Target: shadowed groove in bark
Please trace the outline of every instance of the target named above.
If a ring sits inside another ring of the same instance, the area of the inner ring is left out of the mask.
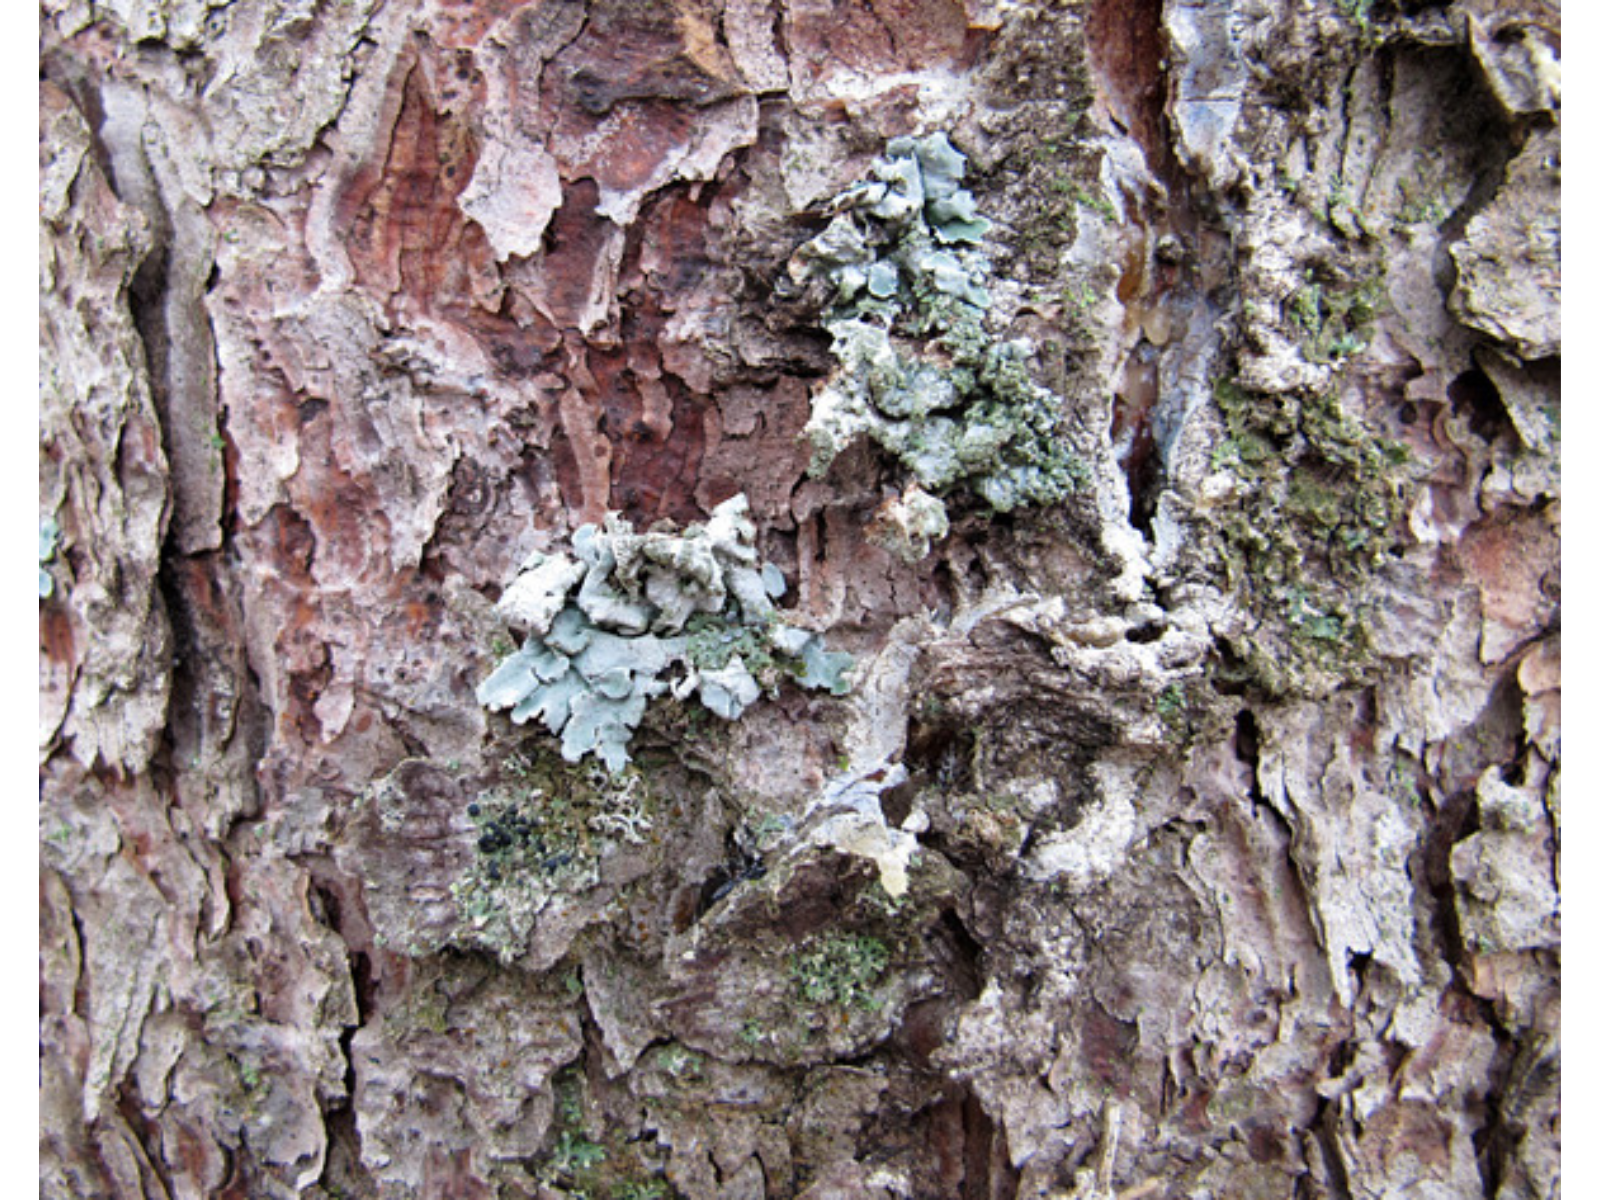
[[[1110,106],[1112,118],[1138,143],[1153,171],[1171,186],[1177,186],[1179,173],[1172,153],[1166,115],[1167,87],[1165,71],[1166,49],[1162,24],[1163,0],[1093,0],[1085,27],[1086,47],[1100,86],[1100,98]]]

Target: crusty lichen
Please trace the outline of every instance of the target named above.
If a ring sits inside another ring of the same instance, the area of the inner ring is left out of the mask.
[[[889,964],[889,949],[880,939],[862,934],[847,934],[831,930],[805,950],[792,953],[788,959],[788,974],[798,1000],[807,1007],[878,1012],[883,1006],[882,1000],[876,993],[876,986]]]
[[[507,710],[518,725],[536,717],[561,741],[562,756],[571,763],[594,754],[615,774],[627,767],[629,742],[651,700],[669,692],[680,701],[696,694],[704,706],[724,719],[736,719],[783,675],[807,687],[843,694],[851,656],[826,650],[819,635],[779,621],[773,602],[786,588],[781,571],[759,562],[746,499],[740,494],[718,506],[706,524],[692,524],[681,533],[658,529],[642,534],[614,513],[600,527],[585,525],[572,536],[572,554],[533,555],[503,595],[497,607],[514,624],[527,629],[527,639],[477,689],[478,700],[492,710]]]
[[[834,291],[825,322],[841,367],[814,397],[806,433],[812,447],[811,473],[822,474],[845,447],[864,436],[892,454],[922,487],[937,494],[968,486],[998,511],[1057,502],[1081,486],[1084,471],[1060,438],[1060,399],[1030,380],[1026,365],[1032,349],[1025,341],[997,341],[984,330],[990,262],[979,245],[990,227],[970,192],[960,187],[967,162],[941,132],[926,138],[895,138],[873,170],[874,178],[843,193],[834,204],[840,210],[823,233],[801,247],[790,262],[791,275],[800,283],[824,278]]]
[[[1360,584],[1370,576],[1403,529],[1405,449],[1367,430],[1328,395],[1272,396],[1250,394],[1230,380],[1220,380],[1213,391],[1228,434],[1214,453],[1214,465],[1235,479],[1237,500],[1215,513],[1220,546],[1232,586],[1243,595],[1256,623],[1252,637],[1235,645],[1243,673],[1271,694],[1316,694],[1338,680],[1358,678],[1372,665]]]
[[[1339,283],[1322,278],[1317,271],[1308,271],[1303,285],[1290,298],[1287,306],[1290,319],[1304,335],[1303,353],[1308,361],[1319,363],[1336,362],[1364,350],[1383,290],[1383,277],[1379,272],[1357,281]]]
[[[616,777],[596,766],[576,773],[547,757],[518,755],[502,764],[502,781],[471,802],[466,810],[475,830],[474,856],[450,888],[461,923],[452,941],[459,946],[486,949],[508,963],[525,953],[534,925],[556,897],[584,892],[598,883],[601,860],[619,851],[647,852],[656,845],[656,801],[644,779],[632,770]]]

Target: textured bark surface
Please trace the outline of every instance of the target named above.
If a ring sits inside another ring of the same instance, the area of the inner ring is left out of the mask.
[[[53,1197],[1535,1197],[1559,1195],[1560,14],[1554,0],[339,0],[44,0],[41,93],[41,514],[61,527],[40,612],[42,1194]],[[809,478],[809,401],[836,370],[820,296],[789,265],[894,137],[944,131],[966,155],[992,261],[990,333],[1025,340],[1086,483],[1062,504],[998,514],[962,487],[945,494],[951,531],[911,563],[879,544],[907,473],[864,441]],[[473,692],[511,644],[494,602],[524,560],[607,513],[684,524],[744,492],[764,556],[789,578],[784,617],[857,656],[848,697],[781,688],[732,723],[665,699],[649,711],[625,779],[562,762],[550,737],[485,711]],[[483,844],[488,819],[538,827],[542,849],[510,874]],[[877,859],[915,837],[907,892],[897,897]]]

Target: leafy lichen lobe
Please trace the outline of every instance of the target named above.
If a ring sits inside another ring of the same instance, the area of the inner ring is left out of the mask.
[[[628,744],[651,700],[669,693],[681,701],[695,694],[704,706],[726,720],[736,719],[763,694],[763,682],[785,674],[803,686],[844,693],[851,656],[826,650],[819,635],[781,622],[772,601],[785,589],[781,571],[759,563],[747,502],[741,494],[716,507],[709,521],[678,533],[662,530],[636,533],[630,523],[613,514],[600,527],[585,525],[572,536],[573,556],[535,554],[506,591],[498,606],[509,619],[528,627],[528,638],[477,688],[478,701],[492,710],[507,710],[518,725],[537,717],[552,735],[560,736],[562,758],[574,763],[594,754],[615,774],[629,765]]]
[[[991,297],[985,284],[993,267],[980,245],[991,226],[961,182],[967,163],[942,132],[920,139],[891,140],[871,179],[841,194],[832,224],[795,254],[790,269],[799,283],[822,277],[833,288],[833,302],[824,319],[840,369],[814,397],[806,433],[812,448],[811,473],[820,476],[846,446],[864,436],[891,454],[924,489],[938,494],[966,485],[997,511],[1055,503],[1082,486],[1084,470],[1059,437],[1060,400],[1028,377],[1030,346],[1021,340],[997,341],[984,328]]]

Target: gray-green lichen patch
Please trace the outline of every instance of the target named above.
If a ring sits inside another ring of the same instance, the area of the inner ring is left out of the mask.
[[[1302,352],[1308,361],[1316,363],[1336,362],[1365,350],[1370,337],[1370,328],[1378,312],[1383,292],[1383,277],[1379,272],[1362,279],[1339,283],[1323,280],[1315,270],[1307,272],[1304,283],[1289,299],[1286,309],[1291,321],[1303,335]]]
[[[40,519],[39,532],[39,598],[48,599],[54,592],[54,579],[45,567],[55,558],[60,536],[60,527],[54,517],[45,517]]]
[[[601,879],[601,861],[618,851],[648,860],[658,843],[656,803],[643,779],[634,772],[614,777],[597,767],[575,774],[554,763],[520,758],[508,762],[505,783],[468,804],[467,814],[473,824],[475,854],[450,888],[461,922],[455,937],[457,944],[487,948],[508,963],[526,952],[536,921],[550,921],[549,906],[594,887]]]
[[[825,935],[804,951],[796,951],[788,957],[787,968],[795,994],[801,1003],[813,1007],[860,1008],[876,1013],[883,1005],[875,989],[889,964],[889,948],[880,940],[869,935],[834,932]]]
[[[1242,673],[1275,695],[1317,694],[1341,679],[1359,678],[1371,665],[1361,584],[1376,570],[1404,525],[1403,485],[1408,457],[1403,447],[1383,439],[1346,414],[1335,399],[1327,395],[1271,396],[1250,393],[1225,379],[1213,391],[1228,434],[1214,453],[1212,464],[1230,478],[1234,496],[1213,513],[1225,568],[1253,618],[1253,632],[1235,645]]]
[[[806,434],[812,448],[811,473],[820,475],[847,446],[864,436],[892,454],[922,487],[937,493],[968,486],[998,511],[1057,502],[1082,485],[1083,471],[1059,435],[1060,399],[1030,380],[1026,365],[1032,350],[1025,341],[996,341],[984,329],[990,261],[979,245],[991,226],[961,184],[967,162],[941,132],[925,138],[892,140],[871,179],[846,191],[833,203],[837,213],[828,227],[794,254],[789,270],[798,284],[823,279],[833,292],[825,322],[840,369],[814,397]]]
[[[695,694],[704,706],[726,720],[736,719],[783,675],[806,687],[844,694],[851,656],[826,650],[819,635],[781,622],[773,603],[786,587],[781,571],[759,561],[747,500],[741,494],[716,507],[708,523],[691,525],[681,533],[658,529],[642,534],[613,513],[601,527],[586,524],[572,536],[572,554],[533,555],[503,595],[498,607],[511,622],[528,630],[527,639],[477,689],[478,700],[492,710],[507,710],[518,725],[535,718],[560,739],[562,756],[571,763],[593,753],[615,774],[628,766],[628,744],[651,700],[668,693],[682,701]]]
[[[815,844],[791,838],[765,857],[765,873],[727,892],[687,934],[668,943],[674,989],[653,1008],[673,1037],[726,1061],[763,1062],[788,1066],[862,1054],[890,1037],[909,1006],[928,997],[937,985],[928,935],[963,886],[960,875],[935,851],[927,852],[904,895],[889,895],[875,872]]]

